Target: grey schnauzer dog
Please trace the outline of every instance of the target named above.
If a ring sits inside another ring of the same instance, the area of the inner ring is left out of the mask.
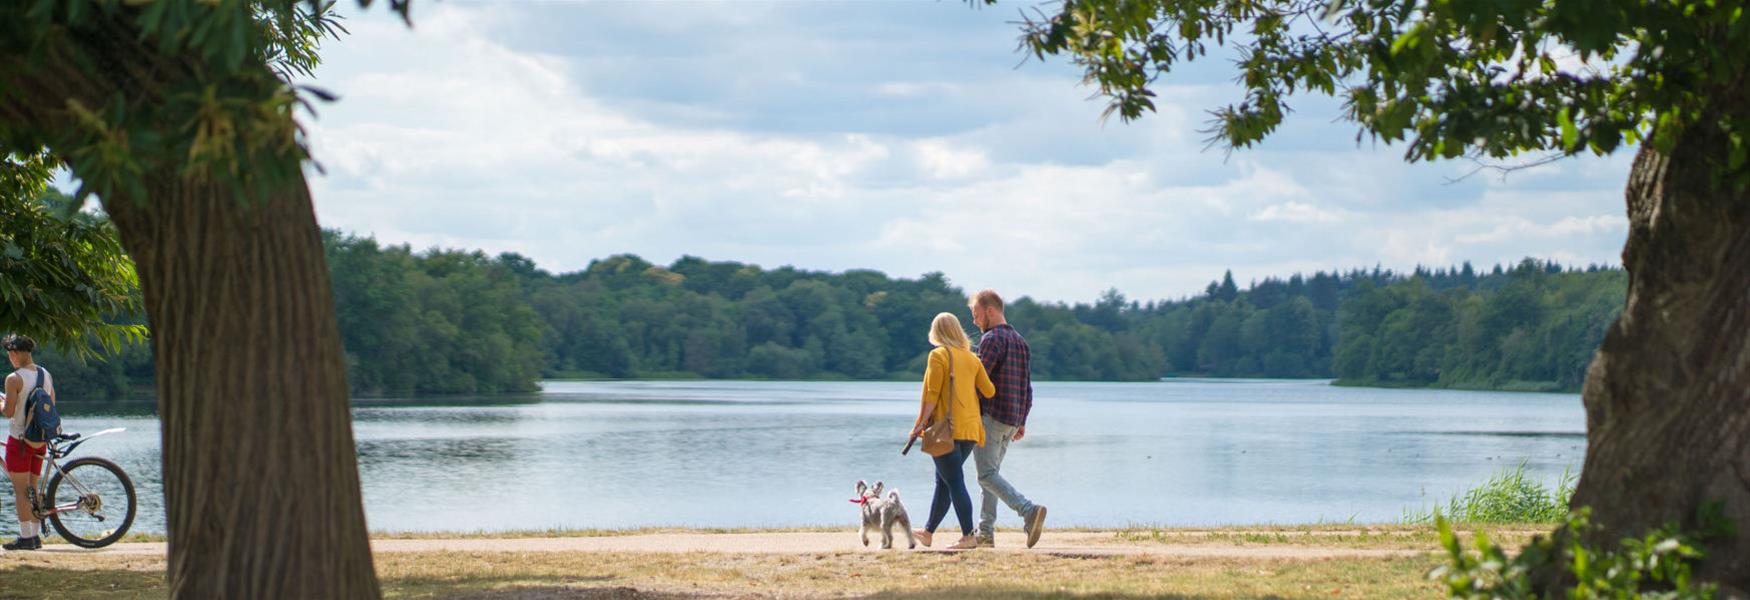
[[[881,549],[891,549],[893,545],[893,528],[897,525],[904,533],[908,541],[908,549],[915,549],[917,545],[906,510],[901,503],[897,491],[889,492],[885,498],[881,496],[885,485],[878,480],[872,487],[860,480],[856,486],[857,497],[852,502],[861,504],[862,526],[859,535],[864,546],[869,546],[869,533],[872,529],[879,530],[881,534]]]

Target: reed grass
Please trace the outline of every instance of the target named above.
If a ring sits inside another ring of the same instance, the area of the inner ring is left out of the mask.
[[[1433,524],[1439,514],[1456,523],[1464,524],[1475,523],[1562,523],[1567,517],[1577,478],[1567,468],[1553,488],[1527,475],[1526,463],[1522,461],[1517,467],[1501,470],[1480,485],[1452,497],[1444,507],[1437,505],[1426,510],[1407,510],[1404,519],[1407,524]]]

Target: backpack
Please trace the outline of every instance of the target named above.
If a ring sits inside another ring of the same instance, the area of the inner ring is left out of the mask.
[[[52,395],[43,387],[46,379],[44,371],[38,366],[36,370],[37,380],[35,388],[27,394],[24,406],[26,413],[24,440],[33,443],[44,443],[61,434],[60,416]]]

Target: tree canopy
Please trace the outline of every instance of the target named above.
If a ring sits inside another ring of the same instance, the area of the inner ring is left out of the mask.
[[[245,197],[291,180],[309,157],[292,109],[310,106],[309,97],[330,98],[324,91],[290,85],[292,78],[313,73],[319,40],[343,32],[331,5],[308,1],[205,2],[170,0],[142,5],[104,0],[10,2],[0,8],[0,90],[0,212],[7,227],[0,237],[0,274],[9,285],[0,290],[0,329],[23,332],[82,357],[120,350],[122,343],[143,339],[144,326],[114,321],[143,313],[135,274],[112,223],[79,211],[88,196],[149,201],[141,179],[147,172],[167,170],[198,179],[212,178],[228,182]],[[47,82],[30,75],[50,60],[80,65],[78,77],[55,77],[52,85],[78,91],[64,106],[19,107],[27,93]],[[138,58],[159,57],[129,70],[101,58],[110,50],[75,41],[86,35],[109,36],[114,44],[135,44]],[[80,186],[72,197],[48,190],[50,179],[59,167],[78,173]],[[160,80],[177,82],[169,87],[147,85],[149,94],[114,83],[155,83]],[[176,69],[181,78],[152,78],[151,68]],[[170,62],[170,56],[197,58],[194,64]],[[264,77],[254,65],[270,64],[272,76]],[[407,3],[394,0],[394,9],[405,13]]]
[[[342,31],[331,4],[307,0],[257,0],[246,2],[210,2],[179,0],[139,3],[106,0],[38,0],[7,3],[0,10],[0,78],[20,84],[1,86],[0,156],[31,158],[54,146],[56,158],[79,175],[81,186],[75,196],[81,202],[94,192],[101,198],[148,202],[143,179],[147,173],[169,171],[196,180],[223,181],[246,198],[295,181],[309,156],[294,109],[311,107],[311,98],[330,98],[325,91],[290,84],[293,77],[310,75],[318,61],[318,42]],[[64,106],[23,106],[27,86],[55,86],[70,98]],[[139,64],[119,65],[107,59],[117,48],[83,43],[95,37],[107,38],[140,59]],[[60,72],[53,78],[42,77],[41,67],[47,63],[77,66],[74,73]],[[395,9],[405,14],[405,0],[390,0]],[[175,72],[175,78],[154,74],[154,69]]]
[[[1250,146],[1272,133],[1290,111],[1290,97],[1301,91],[1340,96],[1363,135],[1389,142],[1408,140],[1407,160],[1451,158],[1473,153],[1501,159],[1527,151],[1610,153],[1626,143],[1646,141],[1667,150],[1684,127],[1709,120],[1727,135],[1728,153],[1718,157],[1717,173],[1750,185],[1750,102],[1734,93],[1750,63],[1750,19],[1743,2],[1708,0],[1612,0],[1600,2],[1520,0],[1062,0],[1051,14],[1040,12],[1025,22],[1021,45],[1034,56],[1064,55],[1084,69],[1086,80],[1110,101],[1108,112],[1129,120],[1155,108],[1152,85],[1185,62],[1210,56],[1212,46],[1232,45],[1245,98],[1214,111],[1212,142],[1238,148]]]
[[[110,221],[76,210],[71,199],[47,188],[52,161],[41,154],[0,160],[0,251],[0,332],[17,332],[83,357],[95,356],[99,350],[116,351],[126,342],[136,342],[144,338],[145,327],[137,324],[117,324],[111,320],[142,313],[137,277]]]

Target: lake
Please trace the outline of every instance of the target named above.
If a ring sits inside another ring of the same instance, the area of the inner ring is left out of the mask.
[[[550,382],[537,394],[428,401],[375,402],[355,408],[355,421],[368,522],[374,531],[536,530],[553,528],[855,526],[857,508],[848,502],[857,479],[882,480],[899,492],[918,524],[927,513],[932,483],[931,463],[919,452],[899,455],[917,405],[920,385],[894,382]],[[1149,383],[1038,383],[1028,437],[1012,446],[1003,472],[1025,495],[1050,507],[1052,526],[1291,524],[1326,522],[1395,522],[1409,509],[1424,508],[1523,461],[1534,476],[1552,483],[1569,467],[1576,473],[1585,451],[1583,407],[1577,395],[1333,387],[1322,381],[1184,380]],[[80,450],[122,463],[138,484],[143,508],[135,531],[162,531],[157,420],[149,415],[85,414],[70,406],[65,429],[84,432],[124,425],[129,432],[92,441]],[[998,525],[1019,527],[1019,519],[1006,510]]]

